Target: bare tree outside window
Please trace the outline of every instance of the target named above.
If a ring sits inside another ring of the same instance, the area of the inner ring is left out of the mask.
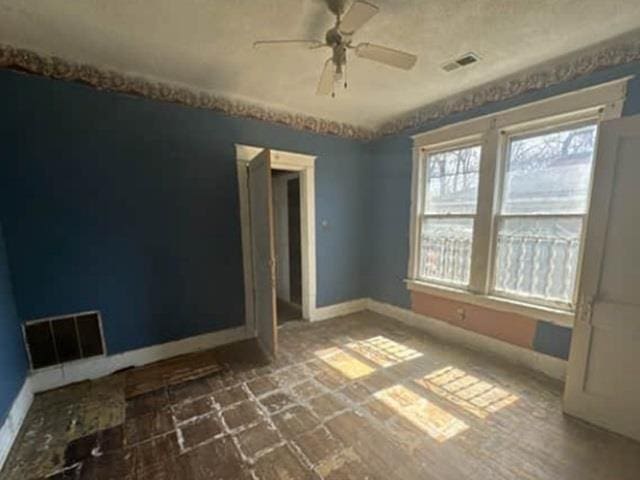
[[[425,210],[430,213],[471,213],[475,211],[479,173],[480,155],[481,147],[472,147],[433,154],[428,157],[427,166],[427,186]]]

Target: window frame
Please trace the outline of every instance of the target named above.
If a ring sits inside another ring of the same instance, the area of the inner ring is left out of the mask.
[[[488,293],[493,296],[526,303],[573,312],[576,307],[579,285],[580,267],[583,261],[583,254],[586,229],[589,217],[594,174],[602,111],[590,114],[586,112],[578,118],[569,120],[549,121],[543,125],[533,126],[524,126],[518,125],[502,129],[499,133],[499,153],[498,157],[499,167],[495,182],[496,198],[492,221],[492,244],[490,258],[490,269],[487,273],[489,284]],[[592,163],[589,177],[586,203],[587,207],[585,213],[565,213],[547,214],[543,213],[525,214],[509,214],[501,213],[506,185],[505,181],[506,177],[505,172],[510,153],[509,149],[511,140],[515,137],[526,138],[533,138],[540,135],[558,132],[590,125],[596,125],[596,135]],[[582,221],[578,251],[573,293],[571,300],[567,302],[528,296],[496,290],[497,266],[497,244],[500,220],[507,218],[549,218],[547,217],[578,218]]]
[[[473,223],[473,232],[475,232],[475,225],[477,221],[478,213],[477,197],[475,212],[471,213],[448,213],[450,214],[427,213],[427,198],[428,172],[427,163],[430,156],[438,154],[466,148],[480,147],[481,151],[479,163],[482,164],[482,157],[484,149],[484,139],[480,136],[471,136],[458,141],[448,142],[430,147],[421,151],[418,161],[420,163],[419,168],[421,178],[419,195],[417,199],[417,212],[416,239],[418,251],[421,250],[424,220],[430,218],[459,218],[472,219]],[[413,277],[421,281],[454,288],[465,288],[469,285],[436,279],[428,279],[420,277],[420,252],[417,252],[417,259],[413,273]],[[473,234],[472,236],[472,251],[473,249]],[[473,250],[471,256],[473,259]]]
[[[496,261],[497,223],[500,214],[509,139],[516,135],[541,133],[562,129],[572,125],[595,123],[600,133],[600,122],[621,117],[629,76],[595,86],[542,100],[492,114],[414,135],[409,248],[408,272],[406,282],[408,289],[536,318],[542,315],[551,322],[571,326],[575,315],[575,298],[580,288],[579,281],[583,260],[584,238],[587,228],[590,206],[584,216],[576,272],[573,305],[554,302],[542,302],[535,298],[504,294],[494,290]],[[481,146],[480,171],[473,235],[470,281],[468,286],[420,279],[418,275],[420,260],[421,235],[426,183],[426,159],[429,154],[473,145]],[[588,202],[590,204],[594,168],[592,166]],[[596,137],[594,163],[597,159],[598,137]]]

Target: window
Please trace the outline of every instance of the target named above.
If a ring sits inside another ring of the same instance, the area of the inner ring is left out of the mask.
[[[414,136],[414,159],[411,251],[408,288],[474,303],[537,316],[542,308],[550,318],[568,322],[575,308],[584,234],[586,228],[599,122],[603,120],[619,117],[623,108],[627,78],[610,83]]]
[[[582,233],[587,212],[597,128],[595,122],[585,125],[566,127],[551,132],[514,135],[507,140],[501,204],[496,218],[497,232],[496,238],[494,292],[501,294],[539,300],[544,303],[571,305],[574,300]]]
[[[430,153],[425,156],[425,177],[423,211],[421,222],[419,278],[444,283],[465,285],[469,283],[473,229],[477,206],[477,197],[481,148],[478,144],[465,147]]]

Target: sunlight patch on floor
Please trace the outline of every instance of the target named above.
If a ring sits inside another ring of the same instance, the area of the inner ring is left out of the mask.
[[[356,379],[373,373],[375,369],[354,357],[338,347],[332,347],[327,349],[316,351],[315,355],[349,379]]]
[[[346,346],[374,363],[382,367],[387,367],[395,365],[399,363],[421,357],[423,354],[411,348],[383,336],[377,336],[368,339],[349,343]]]
[[[396,385],[373,394],[376,398],[420,429],[439,442],[443,442],[468,429],[468,425],[428,400],[401,385]]]
[[[448,366],[414,381],[419,385],[462,408],[480,418],[485,418],[491,413],[496,412],[517,401],[519,397],[499,387],[468,374],[464,371],[451,366]]]

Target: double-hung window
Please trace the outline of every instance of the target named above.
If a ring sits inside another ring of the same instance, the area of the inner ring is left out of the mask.
[[[560,319],[570,319],[575,308],[584,237],[587,223],[599,122],[621,116],[627,78],[600,86],[414,136],[414,164],[411,248],[408,284],[411,289],[508,309],[527,314],[542,310],[557,314]]]
[[[569,307],[574,304],[575,290],[582,238],[588,208],[597,126],[594,121],[583,124],[563,126],[544,132],[525,132],[506,137],[506,152],[502,176],[501,198],[496,216],[495,274],[492,289],[498,294],[545,304]]]
[[[446,284],[465,286],[469,284],[471,264],[473,234],[475,217],[477,213],[477,201],[481,145],[471,144],[426,153],[423,157],[424,190],[420,231],[420,247],[418,277],[425,280]]]

